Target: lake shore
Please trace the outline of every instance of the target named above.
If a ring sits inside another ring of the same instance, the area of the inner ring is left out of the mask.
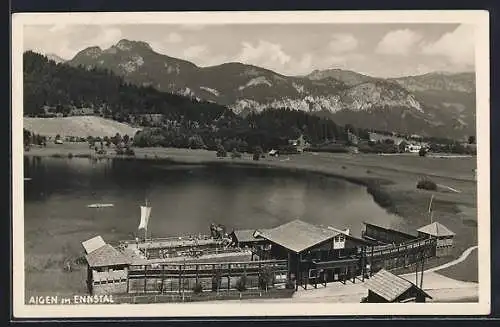
[[[433,209],[433,221],[438,221],[456,233],[455,243],[451,257],[430,260],[427,264],[427,268],[440,265],[459,257],[464,250],[477,244],[477,186],[473,171],[476,167],[476,157],[420,157],[416,154],[408,154],[393,156],[386,156],[370,154],[350,154],[306,153],[295,155],[286,155],[278,158],[267,157],[255,162],[250,154],[243,154],[240,159],[217,158],[214,151],[164,148],[134,148],[136,160],[158,160],[159,165],[163,162],[192,165],[240,165],[274,169],[284,169],[297,172],[321,174],[344,179],[354,183],[366,186],[368,191],[379,205],[405,219],[410,229],[406,231],[415,234],[417,229],[429,223],[430,219],[428,208],[430,197],[434,194]],[[84,143],[57,145],[50,144],[45,148],[32,147],[24,156],[57,157],[92,157],[93,151]],[[455,277],[452,271],[446,276],[465,281],[477,281],[477,265],[468,265]],[[416,189],[416,185],[419,179],[427,177],[443,187],[434,192]],[[99,156],[105,158],[116,158],[114,154]]]

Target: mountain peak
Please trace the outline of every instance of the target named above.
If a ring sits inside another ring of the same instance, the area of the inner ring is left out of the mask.
[[[89,47],[83,50],[78,54],[76,55],[90,56],[88,57],[96,58],[102,53],[102,49],[98,46],[91,46],[93,47]]]
[[[66,60],[57,55],[52,53],[49,53],[45,55],[49,61],[50,60],[51,60],[57,63],[62,63],[66,61]]]
[[[146,42],[142,41],[135,41],[126,39],[122,39],[113,47],[115,47],[123,51],[127,51],[131,50],[135,48],[141,48],[149,50],[152,50],[151,46]]]

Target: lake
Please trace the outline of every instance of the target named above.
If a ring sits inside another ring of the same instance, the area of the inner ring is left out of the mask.
[[[135,238],[140,218],[140,207],[147,197],[152,207],[148,237],[161,237],[182,234],[208,234],[210,222],[225,224],[229,232],[233,229],[270,228],[298,218],[307,222],[328,225],[341,229],[349,228],[352,234],[359,236],[365,221],[399,229],[406,229],[405,221],[400,217],[390,214],[376,204],[363,186],[353,184],[341,179],[309,173],[298,173],[277,169],[214,165],[203,166],[177,165],[157,161],[108,159],[97,161],[84,158],[74,158],[24,157],[24,175],[32,180],[24,182],[26,292],[38,294],[68,294],[85,292],[85,269],[77,269],[70,273],[64,271],[64,263],[83,254],[82,241],[100,234],[108,242]],[[86,206],[93,203],[113,203],[113,207],[93,209]]]

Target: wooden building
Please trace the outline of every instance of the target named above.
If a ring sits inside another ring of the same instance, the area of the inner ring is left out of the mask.
[[[88,265],[87,282],[88,290],[90,294],[126,293],[127,289],[127,282],[128,268],[131,263],[131,259],[126,256],[121,252],[109,244],[105,243],[100,235],[81,243],[86,253],[85,257]]]
[[[259,245],[264,244],[268,242],[267,240],[257,235],[253,235],[255,234],[255,229],[252,229],[248,230],[235,230],[229,235],[231,238],[234,246],[241,247],[252,247],[256,245]],[[261,231],[265,232],[265,230]]]
[[[367,281],[363,284],[368,290],[368,296],[362,299],[362,302],[375,303],[418,302],[425,302],[427,297],[432,299],[432,297],[420,288],[411,282],[403,278],[393,274],[383,269],[374,275]]]
[[[425,238],[434,238],[437,240],[436,245],[436,256],[439,257],[450,256],[453,246],[453,240],[455,233],[450,230],[445,226],[436,221],[431,224],[424,226],[417,230],[420,237]]]
[[[365,222],[365,229],[362,233],[363,238],[377,243],[382,245],[385,244],[400,244],[416,240],[418,237],[413,235],[392,229],[380,226]]]
[[[364,247],[370,243],[364,240],[356,238],[336,229],[317,226],[298,220],[293,221],[265,231],[257,230],[254,235],[269,241],[270,245],[269,249],[271,257],[275,259],[288,259],[289,278],[296,281],[296,288],[300,285],[306,287],[311,281],[315,284],[348,278],[359,275],[359,268],[366,265],[359,263],[359,253],[364,252]]]

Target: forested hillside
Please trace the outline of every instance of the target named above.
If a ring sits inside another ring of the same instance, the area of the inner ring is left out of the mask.
[[[97,68],[72,67],[65,64],[57,64],[43,56],[33,52],[25,52],[24,57],[24,105],[25,115],[31,116],[43,113],[43,106],[55,107],[57,111],[66,115],[74,108],[94,108],[95,114],[146,128],[134,138],[137,146],[167,146],[201,148],[215,148],[217,144],[224,143],[229,150],[237,147],[240,151],[248,151],[259,145],[265,149],[287,145],[289,140],[303,135],[310,143],[320,143],[326,140],[338,139],[347,139],[345,127],[337,126],[332,120],[315,116],[305,112],[280,108],[250,114],[244,117],[237,116],[234,112],[223,106],[213,103],[199,101],[191,98],[159,91],[151,87],[145,87],[128,84],[120,77],[108,70]],[[148,119],[155,115],[155,120]]]

